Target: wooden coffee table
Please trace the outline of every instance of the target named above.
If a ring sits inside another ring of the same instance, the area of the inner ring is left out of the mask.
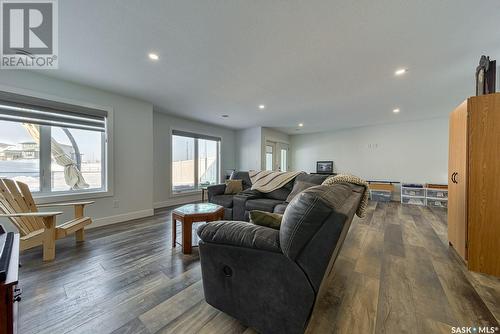
[[[182,224],[182,246],[184,254],[192,254],[192,224],[195,222],[209,222],[223,219],[224,215],[224,207],[210,203],[199,203],[197,204],[188,204],[180,207],[173,210],[172,215],[172,247],[176,247],[176,224],[179,220]]]

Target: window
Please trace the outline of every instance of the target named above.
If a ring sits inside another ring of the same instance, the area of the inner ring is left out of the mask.
[[[196,190],[206,186],[219,183],[220,177],[220,138],[211,137],[174,130],[172,136],[172,191],[177,193]]]
[[[17,180],[26,183],[33,192],[40,191],[40,174],[39,141],[30,136],[27,130],[22,123],[12,122],[0,120],[0,178],[8,178]]]
[[[198,139],[198,180],[199,186],[206,186],[218,183],[218,177],[219,173],[218,168],[218,141],[202,139]]]
[[[172,186],[174,191],[177,192],[186,191],[195,189],[195,166],[194,153],[195,139],[187,137],[173,135],[172,140],[172,152],[173,156],[172,163],[172,174],[173,182]]]
[[[65,104],[7,93],[0,92],[0,177],[10,178],[26,183],[32,192],[37,196],[86,192],[107,190],[106,173],[106,125],[107,113],[104,111],[82,108]]]
[[[283,172],[287,171],[288,167],[287,157],[288,153],[288,149],[284,148],[281,148],[281,153],[280,166],[280,170]]]
[[[266,152],[265,157],[266,159],[265,164],[266,170],[271,171],[273,170],[273,163],[274,159],[273,154],[273,145],[266,145]]]
[[[76,165],[78,170],[83,177],[79,186],[82,189],[103,189],[103,169],[103,135],[101,132],[78,129],[70,129],[58,127],[52,127],[51,136],[51,185],[53,191],[64,191],[68,189],[67,175],[65,163],[60,161],[59,155],[63,155],[65,160],[68,156]]]

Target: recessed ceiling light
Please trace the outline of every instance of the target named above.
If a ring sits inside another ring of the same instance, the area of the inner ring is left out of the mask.
[[[264,110],[265,109],[265,105],[262,104],[257,107],[261,110]]]
[[[397,76],[400,76],[406,73],[407,73],[408,69],[404,68],[400,68],[402,69],[398,69],[395,71],[395,75]]]
[[[399,108],[395,108],[394,110],[393,108],[393,113],[399,113],[400,111],[400,109]]]
[[[153,53],[149,53],[149,55],[148,55],[151,60],[159,60],[159,56],[157,54]]]
[[[222,115],[221,116],[221,117],[226,118],[230,117],[228,116],[230,115],[224,114]]]
[[[299,123],[298,125],[299,127],[303,127],[305,125],[303,123]]]

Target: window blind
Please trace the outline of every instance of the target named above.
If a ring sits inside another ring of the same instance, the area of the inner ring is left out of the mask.
[[[43,125],[98,131],[104,132],[106,128],[107,111],[80,106],[33,97],[6,92],[0,92],[0,120],[13,121]]]
[[[174,135],[186,137],[201,139],[209,140],[214,141],[221,141],[221,138],[207,135],[198,134],[184,131],[176,130],[172,130],[172,134]]]

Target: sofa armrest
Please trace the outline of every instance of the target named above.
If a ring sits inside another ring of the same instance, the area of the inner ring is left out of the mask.
[[[245,190],[244,190],[236,195],[237,196],[241,196],[246,198],[247,199],[252,199],[259,198],[263,197],[261,192],[249,188]]]
[[[200,238],[203,242],[210,243],[229,245],[248,248],[264,250],[274,252],[281,253],[281,249],[279,245],[279,231],[274,229],[241,221],[218,221],[205,224],[198,228],[197,233]]]
[[[225,184],[218,184],[214,185],[211,185],[207,187],[208,199],[209,202],[211,202],[212,197],[217,195],[221,195],[224,194],[226,186]]]

